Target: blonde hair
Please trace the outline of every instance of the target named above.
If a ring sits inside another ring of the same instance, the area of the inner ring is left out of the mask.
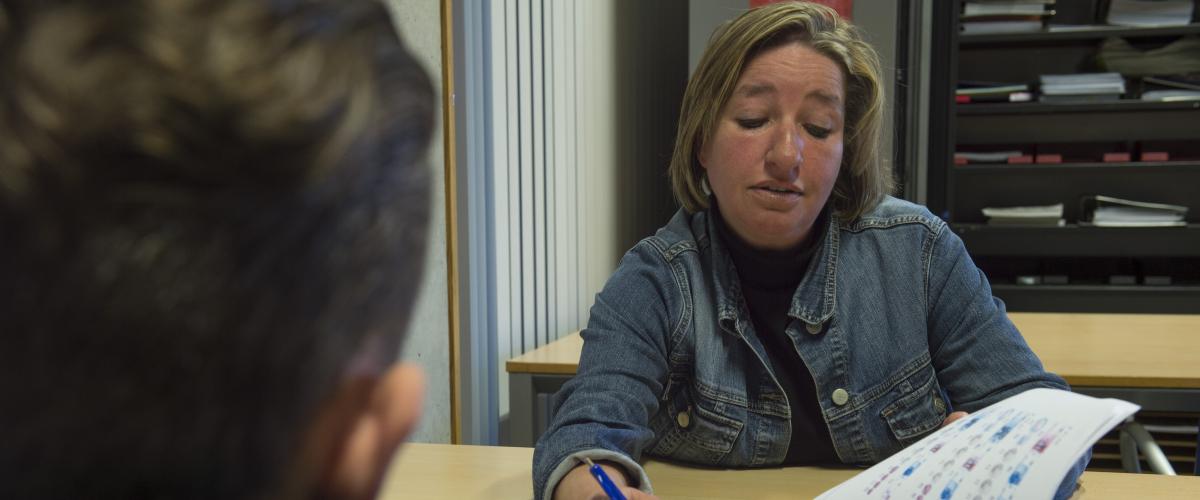
[[[669,169],[673,192],[680,204],[691,213],[708,208],[703,169],[698,162],[699,148],[713,137],[722,108],[726,105],[743,70],[750,60],[767,49],[792,43],[803,43],[834,61],[842,68],[846,81],[844,150],[841,168],[829,201],[835,214],[844,221],[851,221],[872,209],[894,190],[894,180],[888,166],[880,161],[879,142],[881,133],[883,98],[878,55],[863,38],[859,30],[836,14],[834,10],[818,4],[788,1],[768,5],[747,11],[715,32],[687,86],[683,99],[674,150]]]

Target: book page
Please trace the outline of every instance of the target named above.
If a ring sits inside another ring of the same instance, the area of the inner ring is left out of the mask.
[[[821,500],[872,498],[940,499],[963,498],[1051,498],[1068,471],[1090,446],[1112,428],[1139,409],[1138,405],[1114,399],[1100,399],[1055,389],[1037,388],[1009,398],[954,422],[821,495]]]

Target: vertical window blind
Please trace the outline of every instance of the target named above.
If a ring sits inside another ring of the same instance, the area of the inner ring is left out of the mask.
[[[458,26],[460,97],[455,97],[460,134],[459,204],[466,236],[460,239],[464,304],[464,365],[470,376],[463,384],[493,384],[490,395],[465,387],[464,404],[477,416],[493,408],[499,416],[508,412],[506,360],[546,344],[585,326],[591,304],[626,250],[665,222],[676,208],[665,176],[678,108],[686,78],[686,1],[652,2],[631,1],[497,0],[489,2],[463,2]]]

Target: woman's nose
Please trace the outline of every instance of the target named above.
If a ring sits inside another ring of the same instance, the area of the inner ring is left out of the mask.
[[[795,127],[782,127],[772,142],[771,147],[768,153],[767,164],[768,169],[774,173],[787,175],[798,169],[803,162],[804,139]]]

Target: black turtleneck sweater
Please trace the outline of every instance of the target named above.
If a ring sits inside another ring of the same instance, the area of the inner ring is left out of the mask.
[[[753,248],[728,227],[713,202],[714,224],[733,261],[741,286],[742,293],[758,338],[768,354],[773,371],[788,399],[791,411],[791,438],[784,464],[835,463],[839,461],[819,405],[813,378],[786,331],[793,319],[788,315],[794,293],[809,267],[809,263],[820,248],[828,221],[827,211],[823,211],[814,223],[812,233],[799,248],[785,251],[773,251]]]

